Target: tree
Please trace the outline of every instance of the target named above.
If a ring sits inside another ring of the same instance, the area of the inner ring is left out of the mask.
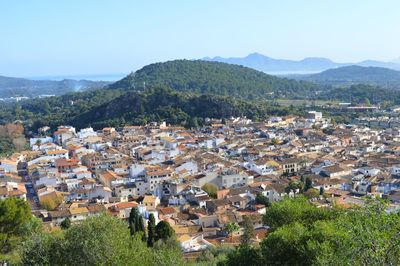
[[[233,237],[233,233],[239,230],[240,228],[236,223],[232,222],[228,222],[225,226],[225,230],[227,233],[229,237],[230,235],[231,241]]]
[[[187,127],[190,128],[197,128],[199,127],[198,118],[196,117],[191,117],[189,120]]]
[[[336,256],[338,261],[341,258],[350,258],[354,265],[400,265],[400,212],[387,212],[389,206],[386,202],[379,200],[366,200],[365,207],[348,211],[343,215],[339,216],[335,227],[345,232],[346,238],[338,242],[339,248]]]
[[[256,234],[255,232],[253,223],[250,217],[251,216],[244,216],[243,225],[244,230],[243,234],[241,238],[241,245],[245,246],[249,246],[251,244],[251,240],[255,238]]]
[[[66,218],[61,222],[60,227],[65,230],[66,229],[68,229],[71,225],[71,221],[69,217]]]
[[[313,240],[311,232],[307,227],[297,222],[285,225],[268,235],[261,243],[261,252],[263,259],[263,265],[314,265],[316,260],[316,253],[311,251],[313,246],[309,246],[309,243]]]
[[[11,138],[7,137],[0,137],[0,156],[6,156],[10,155],[14,152],[16,148]]]
[[[28,239],[22,243],[19,252],[20,261],[21,265],[62,265],[64,262],[64,258],[65,254],[62,253],[62,245],[64,242],[61,236],[54,231],[53,233],[43,232],[39,232],[33,235]]]
[[[133,236],[134,236],[137,231],[138,215],[139,217],[138,209],[135,207],[131,209],[130,214],[128,220],[129,227],[130,231],[130,235]]]
[[[211,183],[205,183],[207,184],[203,185],[202,189],[211,197],[215,199],[217,198],[218,187],[215,185]]]
[[[183,257],[180,250],[175,246],[171,247],[164,245],[159,249],[150,249],[142,240],[139,235],[130,236],[130,231],[125,222],[119,219],[103,213],[102,215],[88,218],[79,224],[73,226],[68,229],[61,231],[44,232],[33,235],[21,244],[20,252],[21,262],[17,265],[91,265],[132,265],[136,266],[159,265],[184,265]]]
[[[142,216],[140,215],[137,207],[133,207],[131,210],[128,220],[131,237],[138,233],[142,233],[142,235],[145,231],[143,220]]]
[[[319,195],[323,196],[325,191],[323,186],[320,186],[319,193]]]
[[[160,221],[156,226],[155,229],[156,237],[155,239],[156,241],[161,240],[166,240],[174,236],[175,236],[175,232],[168,222],[164,221]]]
[[[262,194],[263,193],[258,193],[256,196],[255,200],[257,204],[261,204],[266,206],[266,207],[270,206],[270,204],[269,199]]]
[[[311,188],[312,188],[312,181],[310,177],[306,177],[305,181],[304,190],[305,191],[306,191]]]
[[[366,200],[365,206],[351,209],[319,208],[313,205],[303,197],[292,199],[285,199],[281,202],[272,205],[267,211],[265,220],[269,220],[270,224],[274,224],[267,237],[263,239],[259,249],[247,248],[242,245],[233,252],[228,254],[227,258],[221,265],[356,265],[399,265],[400,261],[400,213],[396,212],[387,212],[388,205],[384,202],[376,200]]]
[[[292,180],[290,180],[288,185],[285,189],[285,191],[288,195],[291,191],[296,192],[298,190],[302,190],[303,187],[301,183],[296,182]]]
[[[309,189],[303,193],[305,197],[307,197],[309,199],[319,198],[320,192],[319,190],[314,188],[311,188]]]
[[[12,197],[4,200],[0,200],[0,251],[3,255],[11,251],[19,237],[23,234],[24,227],[29,221],[32,217],[30,208],[27,202],[21,199],[16,198]]]
[[[142,215],[139,214],[138,218],[136,232],[140,234],[141,234],[143,242],[144,241],[146,241],[146,236],[144,222]]]
[[[226,259],[218,264],[218,266],[254,266],[263,265],[259,250],[251,246],[243,246],[241,245],[232,251],[228,253]]]
[[[128,229],[123,221],[105,214],[98,217],[89,218],[84,221],[78,226],[71,227],[66,231],[62,246],[60,250],[64,265],[129,265],[132,260],[140,260],[145,264],[148,253],[146,245],[137,237],[131,237]]]
[[[308,201],[304,196],[300,196],[295,198],[286,198],[279,202],[275,202],[267,209],[263,219],[264,224],[270,227],[270,232],[284,225],[293,223],[298,222],[304,224],[310,224],[318,220],[327,220],[331,219],[336,216],[336,210],[331,210],[323,208],[318,208],[310,203]]]
[[[148,231],[147,246],[149,247],[153,247],[155,240],[156,235],[155,228],[155,219],[153,214],[152,213],[149,215],[148,224],[148,228],[147,226]]]

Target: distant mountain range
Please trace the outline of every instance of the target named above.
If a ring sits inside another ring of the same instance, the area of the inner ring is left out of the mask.
[[[248,67],[271,74],[285,74],[296,73],[300,74],[309,73],[317,73],[328,69],[341,67],[345,66],[354,65],[369,67],[369,66],[376,67],[381,67],[400,70],[400,64],[396,59],[391,62],[386,62],[371,60],[367,60],[355,63],[337,63],[327,58],[313,57],[309,57],[299,61],[282,59],[274,59],[258,53],[252,53],[245,57],[234,57],[228,58],[216,57],[212,58],[206,57],[202,60],[222,62],[232,64],[242,65]]]
[[[296,75],[291,77],[301,80],[311,81],[319,84],[330,85],[337,85],[341,86],[345,85],[364,84],[381,86],[381,87],[393,89],[400,89],[400,71],[398,71],[391,69],[379,67],[367,67],[352,65],[353,66],[348,66],[331,69],[324,71],[320,73],[308,75]]]
[[[19,78],[0,76],[0,98],[19,97],[37,97],[41,95],[56,95],[56,96],[71,92],[86,90],[94,88],[101,88],[111,83],[110,82],[102,81],[78,80],[69,79],[65,79],[60,81],[48,80],[34,80]]]

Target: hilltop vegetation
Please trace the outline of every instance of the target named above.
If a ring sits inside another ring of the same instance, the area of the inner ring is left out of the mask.
[[[25,127],[29,130],[35,130],[43,126],[49,126],[55,129],[58,125],[67,124],[76,116],[91,110],[96,107],[108,102],[117,97],[118,97],[124,93],[119,90],[108,90],[100,89],[91,91],[72,93],[56,97],[50,97],[39,99],[34,99],[13,103],[5,103],[0,106],[0,123],[3,124],[11,123],[17,120],[23,121]]]
[[[296,97],[313,96],[319,87],[309,82],[302,81],[298,81],[272,76],[253,69],[241,66],[216,62],[181,60],[176,60],[163,63],[158,63],[149,65],[129,75],[123,79],[109,86],[110,88],[127,89],[142,91],[145,87],[164,86],[169,87],[178,91],[214,94],[218,95],[239,97],[249,99],[270,98],[272,93],[279,94],[281,98],[287,96]]]
[[[166,88],[148,89],[145,93],[129,92],[113,100],[82,114],[75,117],[71,122],[74,125],[81,127],[89,123],[96,128],[100,128],[108,125],[117,126],[127,124],[138,124],[142,125],[152,121],[165,121],[170,124],[191,127],[196,127],[202,124],[205,118],[226,118],[240,116],[245,116],[257,120],[265,118],[267,114],[278,113],[282,115],[288,114],[288,110],[281,108],[271,108],[265,103],[256,104],[230,97],[218,96],[207,94],[198,94],[182,93]]]
[[[318,97],[318,99],[327,100],[338,100],[355,104],[364,104],[368,102],[375,104],[384,104],[382,103],[391,104],[400,104],[400,91],[387,89],[380,87],[369,85],[358,84],[360,85],[353,85],[349,87],[342,87],[334,88],[328,91],[321,93]]]
[[[28,97],[37,97],[40,95],[55,95],[57,96],[72,92],[85,90],[97,88],[101,88],[109,84],[109,82],[101,81],[79,80],[65,79],[60,81],[50,80],[32,80],[26,79],[0,76],[0,98],[5,98],[21,96]]]
[[[358,66],[352,65],[354,66],[348,66],[337,68],[327,70],[320,73],[306,76],[298,76],[299,79],[303,79],[309,81],[315,82],[320,84],[336,86],[347,86],[357,84],[365,84],[379,86],[386,88],[393,89],[400,89],[400,71],[398,71],[386,68],[376,67],[366,67]]]

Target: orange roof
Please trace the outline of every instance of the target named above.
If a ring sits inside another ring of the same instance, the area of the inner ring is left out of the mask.
[[[152,170],[148,171],[147,170],[146,175],[151,176],[160,175],[171,174],[172,172],[172,170],[168,169],[156,169]]]
[[[120,179],[120,177],[113,171],[107,170],[105,171],[101,173],[100,172],[101,177],[105,179],[106,180],[110,181],[118,179]]]
[[[76,158],[67,159],[61,158],[59,160],[58,158],[55,162],[56,167],[70,166],[74,166],[79,164],[80,160]]]
[[[61,150],[51,150],[46,153],[50,155],[57,154],[61,154],[68,153],[68,151],[64,149],[59,149]]]
[[[69,146],[68,144],[68,149],[71,150],[76,150],[80,148],[82,148],[82,146],[71,144]]]
[[[166,207],[164,208],[160,208],[160,212],[164,215],[167,215],[176,213],[176,212],[175,208],[171,207]]]
[[[120,202],[122,203],[118,203],[115,205],[118,210],[120,210],[128,208],[133,208],[138,206],[138,203],[136,202]]]

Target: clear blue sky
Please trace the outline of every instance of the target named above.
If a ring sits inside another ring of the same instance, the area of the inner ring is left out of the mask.
[[[248,1],[218,0],[181,1],[167,0],[158,1],[144,0],[140,1],[128,0],[103,1],[99,0],[35,0],[25,1],[3,0],[0,4],[0,75],[23,76],[71,75],[82,74],[128,73],[150,63],[180,58],[201,58],[207,56],[244,56],[252,52],[258,52],[276,58],[299,59],[310,56],[327,57],[339,62],[369,59],[390,60],[400,56],[400,1],[396,0],[257,0]]]

